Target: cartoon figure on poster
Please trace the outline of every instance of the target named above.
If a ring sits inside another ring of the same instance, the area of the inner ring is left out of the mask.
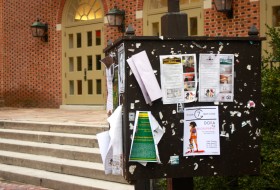
[[[189,125],[190,129],[189,147],[189,151],[187,151],[187,153],[191,153],[195,152],[199,153],[200,152],[204,152],[204,150],[199,150],[198,147],[198,143],[197,138],[198,138],[196,126],[197,126],[196,122],[191,121]],[[195,148],[194,146],[195,144]]]

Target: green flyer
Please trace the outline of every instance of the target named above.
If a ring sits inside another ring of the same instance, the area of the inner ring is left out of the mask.
[[[136,126],[134,127],[133,138],[131,148],[130,157],[129,161],[150,162],[158,162],[157,157],[157,152],[151,128],[151,124],[149,112],[139,112],[137,116],[136,117],[136,123],[135,121]]]

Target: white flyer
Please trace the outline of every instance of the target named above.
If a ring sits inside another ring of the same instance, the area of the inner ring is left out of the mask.
[[[207,106],[203,107],[190,107],[184,109],[184,139],[183,152],[183,156],[207,155],[220,155],[220,147],[219,124],[219,115],[218,106]]]
[[[199,102],[232,102],[234,97],[234,54],[200,54],[199,65]]]
[[[161,80],[161,84],[163,97],[163,104],[167,104],[186,103],[193,102],[197,100],[196,96],[197,86],[197,71],[196,54],[182,54],[178,55],[160,55]]]

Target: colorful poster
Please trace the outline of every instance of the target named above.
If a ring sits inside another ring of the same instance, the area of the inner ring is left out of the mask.
[[[218,106],[208,106],[206,107],[190,107],[184,109],[184,139],[183,152],[183,156],[207,155],[220,155],[219,124],[219,117]]]
[[[234,54],[217,54],[219,55],[211,54],[200,54],[199,69],[199,101],[202,102],[232,102],[234,97]]]
[[[197,100],[196,96],[197,86],[197,68],[196,55],[194,54],[185,54],[187,55],[182,55],[183,70],[184,84],[184,103],[192,102]]]
[[[157,144],[158,144],[164,133],[164,131],[149,111],[136,111],[136,116],[131,147],[129,161],[134,161],[142,163],[151,162],[160,162],[160,158],[159,157]]]
[[[183,54],[181,55],[164,55],[160,56],[161,81],[161,85],[163,97],[163,104],[168,104],[185,103],[192,102],[196,100],[197,79],[196,68],[196,58],[195,54]]]

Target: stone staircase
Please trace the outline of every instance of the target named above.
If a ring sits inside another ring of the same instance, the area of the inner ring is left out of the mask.
[[[0,121],[0,178],[13,181],[36,185],[57,190],[133,190],[134,186],[128,184],[121,176],[105,175],[96,137],[95,135],[99,132],[107,130],[107,127],[80,126],[42,124],[18,122],[6,121]]]

